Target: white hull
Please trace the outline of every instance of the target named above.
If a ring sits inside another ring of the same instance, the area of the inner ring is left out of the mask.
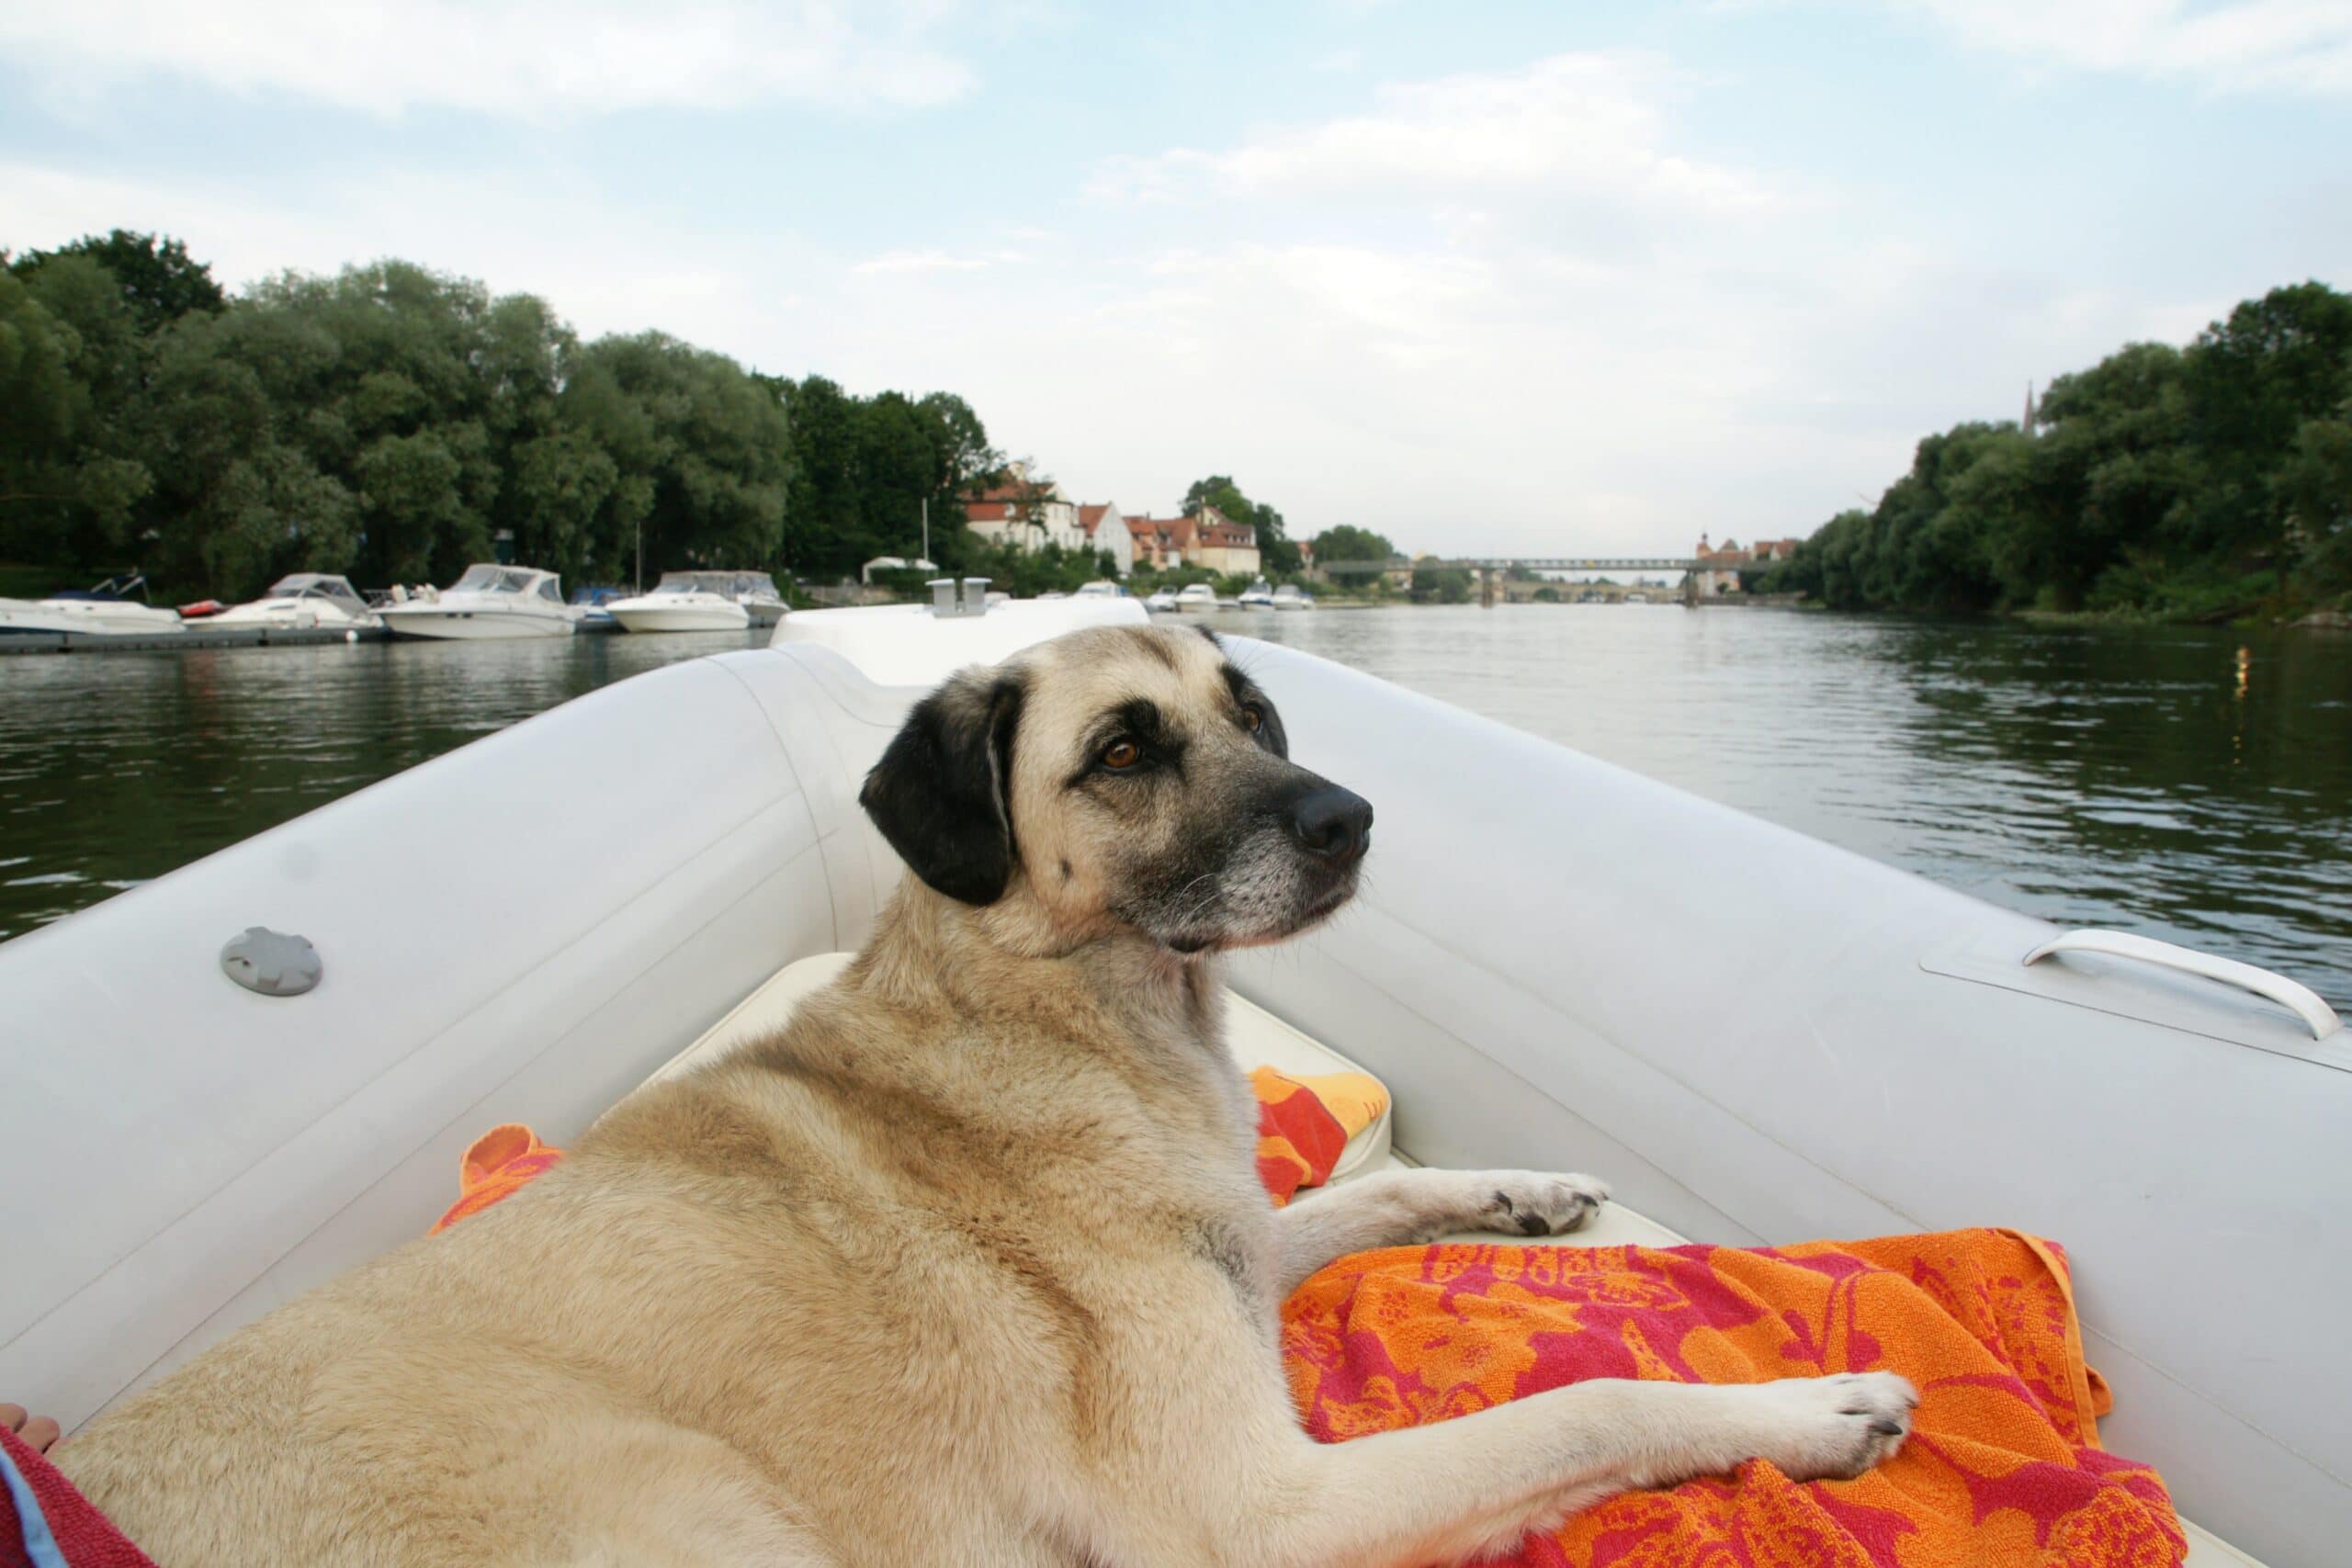
[[[1396,1091],[1403,1152],[1424,1164],[1595,1170],[1634,1209],[1702,1243],[1744,1246],[2001,1224],[2071,1247],[2089,1358],[2116,1391],[2104,1444],[2160,1468],[2183,1510],[2280,1568],[2336,1562],[2352,1530],[2352,1359],[2341,1352],[2352,1240],[2339,1215],[2352,1052],[2238,992],[2129,963],[2019,960],[2054,929],[1292,649],[1246,640],[1240,658],[1293,721],[1302,761],[1368,796],[1381,814],[1373,873],[1355,906],[1299,942],[1238,955],[1229,979],[1244,997],[1360,1059]],[[449,1201],[458,1150],[492,1123],[525,1120],[561,1145],[790,961],[861,943],[901,868],[856,807],[858,782],[926,682],[1084,620],[1144,618],[1133,604],[1035,605],[956,621],[904,605],[789,617],[773,648],[683,662],[603,689],[0,947],[0,1139],[16,1168],[71,1178],[0,1183],[0,1392],[74,1424],[297,1292],[419,1234]],[[221,976],[220,944],[257,920],[312,940],[327,978],[304,998],[260,998]],[[397,864],[430,851],[429,874],[324,876],[320,866]]]
[[[647,608],[626,609],[617,604],[607,606],[608,613],[628,633],[746,631],[751,626],[752,617],[742,605],[731,604],[658,609]]]
[[[265,601],[236,606],[207,618],[201,624],[208,627],[232,627],[285,629],[368,629],[379,624],[374,616],[359,617],[345,615],[332,607]]]
[[[390,606],[379,612],[384,625],[395,637],[443,640],[502,640],[572,636],[577,629],[572,616],[523,613],[503,608],[470,609],[437,604]]]
[[[176,633],[186,625],[176,612],[127,603],[0,600],[0,634],[149,635]]]

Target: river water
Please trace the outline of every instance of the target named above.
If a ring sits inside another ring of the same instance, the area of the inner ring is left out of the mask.
[[[2112,926],[2188,943],[2294,976],[2352,1011],[2352,637],[2324,632],[1932,623],[1728,608],[1531,606],[1223,615],[1216,624],[1310,650],[1992,901],[2068,924]],[[0,659],[0,941],[12,936],[614,679],[756,638],[666,636]],[[345,869],[361,876],[432,858],[433,845],[383,846]]]

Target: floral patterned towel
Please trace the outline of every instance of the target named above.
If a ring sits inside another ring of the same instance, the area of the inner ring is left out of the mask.
[[[1283,1307],[1284,1350],[1295,1398],[1309,1430],[1327,1442],[1454,1416],[1583,1379],[1603,1377],[1726,1382],[1879,1369],[1906,1375],[1922,1393],[1914,1434],[1895,1459],[1854,1482],[1794,1483],[1764,1461],[1667,1491],[1623,1494],[1502,1561],[1543,1568],[1601,1563],[1634,1568],[1739,1568],[2064,1564],[2071,1568],[2160,1568],[2181,1562],[2186,1543],[2161,1480],[2152,1470],[2101,1450],[2094,1420],[2109,1407],[2105,1386],[2085,1364],[2064,1258],[2059,1247],[2013,1231],[1989,1229],[1764,1249],[1440,1246],[1365,1253],[1339,1260],[1309,1280]]]

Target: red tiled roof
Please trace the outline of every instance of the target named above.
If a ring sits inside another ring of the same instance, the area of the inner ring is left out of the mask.
[[[1050,499],[1050,488],[1045,485],[1012,482],[967,490],[965,493],[967,502],[997,502]]]
[[[1127,517],[1125,521],[1132,533],[1138,536],[1159,536],[1171,545],[1180,546],[1191,542],[1193,536],[1193,521],[1188,517],[1162,518]]]
[[[1205,525],[1200,531],[1201,543],[1207,547],[1231,548],[1256,547],[1254,528],[1236,524],[1220,522]]]
[[[1011,521],[1014,513],[1014,505],[1010,502],[967,502],[965,505],[967,522],[989,521]]]

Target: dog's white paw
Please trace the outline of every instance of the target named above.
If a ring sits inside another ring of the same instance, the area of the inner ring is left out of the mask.
[[[1472,1228],[1529,1235],[1560,1235],[1584,1226],[1609,1195],[1609,1186],[1600,1179],[1577,1173],[1555,1174],[1524,1171],[1491,1171],[1469,1174],[1476,1203],[1471,1218]]]
[[[1789,1379],[1755,1386],[1755,1393],[1766,1404],[1756,1456],[1768,1460],[1794,1480],[1852,1479],[1894,1454],[1909,1434],[1918,1397],[1911,1382],[1893,1373],[1871,1372]]]

